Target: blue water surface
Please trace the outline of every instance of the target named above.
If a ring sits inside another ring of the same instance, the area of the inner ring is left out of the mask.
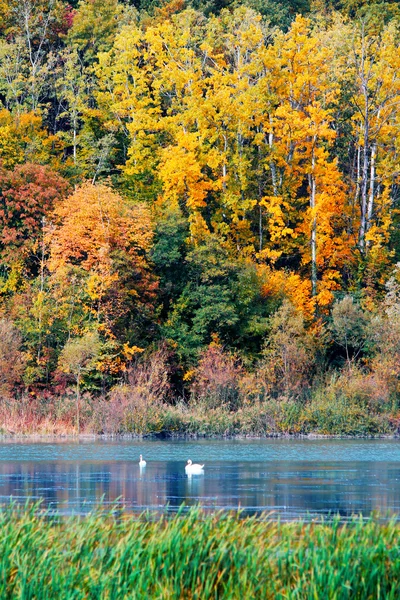
[[[45,507],[63,514],[88,512],[101,503],[106,505],[121,504],[129,511],[140,512],[145,510],[174,512],[183,503],[187,506],[198,504],[209,510],[241,510],[244,515],[268,511],[272,518],[291,519],[328,517],[338,513],[345,520],[353,514],[370,515],[374,510],[387,517],[400,512],[400,441],[391,439],[377,440],[285,439],[253,440],[181,440],[99,441],[23,443],[7,442],[0,443],[0,503],[5,504],[12,498],[19,502],[42,499]],[[204,475],[186,477],[184,467],[188,458],[205,464]],[[145,469],[138,468],[139,453],[148,461]]]

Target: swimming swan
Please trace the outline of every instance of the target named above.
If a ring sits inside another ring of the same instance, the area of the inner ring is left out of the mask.
[[[140,455],[139,465],[140,467],[144,467],[146,466],[146,462],[147,461],[143,460],[142,455]]]
[[[187,475],[199,474],[203,474],[204,465],[196,464],[192,464],[192,460],[188,459],[186,467],[185,465],[185,471]]]

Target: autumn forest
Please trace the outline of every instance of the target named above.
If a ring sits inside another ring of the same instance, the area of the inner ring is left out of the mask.
[[[228,434],[329,433],[344,435],[394,434],[400,425],[400,2],[355,0],[158,0],[138,0],[131,3],[114,0],[0,0],[0,425],[3,432],[52,432]]]

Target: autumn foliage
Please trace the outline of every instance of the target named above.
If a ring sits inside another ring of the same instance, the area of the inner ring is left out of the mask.
[[[37,250],[43,235],[45,219],[53,209],[56,202],[64,198],[69,190],[69,183],[48,167],[28,163],[15,166],[13,170],[8,170],[0,165],[0,198],[1,258],[7,265],[28,259],[31,253]]]
[[[87,311],[93,313],[93,317],[111,330],[117,319],[124,316],[126,312],[138,312],[154,299],[156,282],[150,271],[147,260],[153,237],[150,215],[147,207],[140,205],[131,205],[105,185],[94,185],[88,183],[76,190],[74,194],[58,204],[52,214],[45,241],[49,248],[48,268],[54,280],[75,278],[87,299]]]
[[[117,0],[82,0],[78,3],[6,0],[0,3],[0,317],[19,365],[3,389],[20,394],[66,393],[75,376],[67,364],[87,340],[96,339],[96,352],[79,375],[79,399],[85,392],[104,397],[117,386],[130,385],[138,399],[150,376],[141,362],[161,344],[168,349],[168,397],[234,411],[251,404],[251,398],[284,398],[289,411],[293,403],[308,402],[316,384],[338,393],[332,373],[367,386],[379,380],[388,395],[384,402],[395,410],[398,392],[397,333],[388,334],[389,317],[396,320],[399,251],[399,176],[400,40],[398,3],[348,1],[240,3],[222,8],[219,2],[141,1],[133,7]],[[114,410],[127,411],[136,403],[113,391]],[[135,365],[141,375],[133,385],[132,374]],[[151,371],[159,373],[153,360]]]

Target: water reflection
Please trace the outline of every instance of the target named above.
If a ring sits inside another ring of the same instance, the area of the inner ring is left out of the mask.
[[[22,503],[28,498],[35,499],[43,498],[45,506],[65,513],[89,511],[101,501],[109,505],[119,498],[128,508],[136,512],[147,509],[175,511],[183,502],[188,506],[200,503],[208,509],[242,509],[247,513],[272,510],[283,519],[340,513],[345,518],[354,513],[367,515],[376,510],[382,513],[397,513],[400,509],[400,462],[337,461],[312,463],[304,461],[207,461],[204,474],[188,478],[185,474],[185,461],[148,461],[146,468],[140,468],[136,461],[106,461],[82,460],[24,461],[0,461],[0,503],[8,502],[11,497]]]

